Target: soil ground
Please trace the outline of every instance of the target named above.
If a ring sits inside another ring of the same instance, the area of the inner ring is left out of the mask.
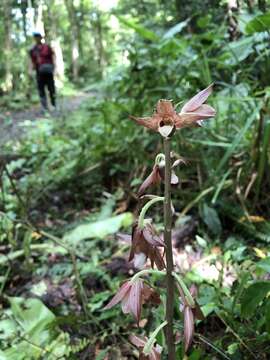
[[[32,121],[36,121],[44,116],[39,105],[37,105],[26,110],[20,111],[8,111],[0,112],[0,147],[10,140],[20,137],[23,133],[23,128],[21,125],[24,121],[28,120]],[[59,114],[63,115],[79,108],[82,103],[95,94],[92,92],[78,92],[75,96],[67,97],[63,98],[58,101],[58,110],[55,112],[51,112],[51,116],[55,117]],[[50,112],[49,114],[45,116],[50,116]]]

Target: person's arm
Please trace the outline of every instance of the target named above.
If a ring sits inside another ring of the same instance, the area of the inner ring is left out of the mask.
[[[52,48],[52,61],[55,68],[56,65],[56,57],[55,52]]]
[[[48,46],[49,50],[52,63],[55,68],[56,61],[55,63],[55,53],[51,46]]]

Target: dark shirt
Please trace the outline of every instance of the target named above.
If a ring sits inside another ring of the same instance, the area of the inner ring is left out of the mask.
[[[35,45],[30,51],[30,55],[33,65],[37,71],[39,69],[40,65],[47,64],[53,64],[53,51],[52,49],[49,45],[45,44],[37,44],[39,45]]]

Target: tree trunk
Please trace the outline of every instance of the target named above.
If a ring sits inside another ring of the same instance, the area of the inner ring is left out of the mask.
[[[253,8],[254,4],[253,0],[246,0],[246,1],[248,8],[249,13],[252,13],[250,14],[254,13],[254,9]]]
[[[84,0],[80,0],[79,13],[79,17],[78,22],[80,30],[78,36],[79,36],[78,41],[79,50],[80,58],[81,59],[80,63],[84,63],[84,56],[83,37],[83,28],[85,23],[86,7]]]
[[[91,22],[95,44],[96,54],[101,77],[103,76],[103,73],[105,65],[105,53],[103,43],[103,33],[102,20],[100,11],[97,8],[94,13],[95,17],[93,17]]]
[[[42,0],[40,0],[38,4],[36,15],[35,24],[35,29],[40,32],[44,37],[45,34],[45,29],[44,24],[43,13],[44,1]]]
[[[27,0],[27,10],[30,10],[30,16],[28,13],[28,25],[30,29],[34,29],[35,23],[34,18],[35,20],[35,11],[33,7],[32,0]]]
[[[4,35],[4,47],[5,71],[5,78],[3,88],[4,91],[7,92],[11,90],[13,86],[13,81],[12,66],[11,62],[12,58],[11,54],[12,52],[12,40],[11,36],[12,26],[12,19],[11,4],[10,0],[4,0],[3,3],[3,8],[4,30],[5,28]]]
[[[236,40],[239,34],[237,15],[239,11],[239,5],[237,0],[228,0],[228,32],[230,37],[230,41],[232,41]]]
[[[60,26],[58,19],[60,18],[59,9],[55,4],[53,0],[46,0],[47,8],[47,16],[45,17],[45,21],[46,35],[49,42],[54,52],[55,56],[55,74],[57,79],[62,83],[64,80],[64,65],[63,54],[60,37],[58,30]]]
[[[258,6],[259,8],[262,12],[266,12],[266,1],[264,0],[258,0]]]
[[[27,3],[23,2],[21,4],[21,11],[23,22],[23,30],[25,41],[27,41],[27,16],[26,18],[27,12]]]
[[[97,14],[98,15],[97,18],[97,39],[98,57],[98,63],[100,68],[101,76],[103,75],[104,63],[104,56],[103,37],[103,32],[102,30],[101,15],[99,11]]]
[[[80,31],[79,26],[76,15],[76,9],[72,0],[65,0],[65,3],[69,18],[70,26],[71,48],[71,53],[72,73],[72,77],[75,82],[78,80],[79,72],[79,54],[80,56],[79,47]]]

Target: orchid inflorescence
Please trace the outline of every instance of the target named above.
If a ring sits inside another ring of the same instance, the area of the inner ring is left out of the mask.
[[[187,352],[191,345],[194,334],[195,318],[203,320],[203,314],[196,300],[197,290],[193,284],[189,290],[180,276],[174,270],[171,239],[171,224],[172,216],[171,187],[179,185],[179,179],[174,170],[176,166],[185,162],[181,157],[172,163],[172,154],[169,148],[169,142],[175,131],[184,127],[201,126],[203,120],[210,118],[215,115],[215,110],[210,106],[204,103],[212,92],[213,84],[192,97],[182,108],[178,114],[170,100],[158,100],[155,113],[150,117],[139,118],[130,116],[136,123],[161,134],[164,140],[164,153],[157,154],[152,171],[143,182],[138,191],[138,199],[144,197],[149,188],[163,182],[165,186],[165,197],[149,196],[150,200],[142,207],[139,218],[133,225],[129,261],[133,261],[135,268],[140,269],[130,280],[124,282],[118,291],[104,309],[108,309],[121,302],[123,314],[130,313],[135,318],[139,327],[142,308],[143,303],[151,303],[157,307],[161,302],[159,294],[142,279],[143,275],[154,273],[158,275],[165,275],[167,284],[167,296],[165,316],[166,320],[155,330],[150,338],[140,338],[134,335],[130,335],[130,341],[139,348],[140,359],[151,360],[160,360],[162,348],[154,343],[157,332],[164,327],[166,332],[168,359],[171,360],[175,359],[175,336],[173,332],[173,317],[175,282],[180,295],[180,308],[183,314],[184,322],[184,351]],[[164,202],[164,238],[158,234],[151,219],[145,217],[148,209],[157,202]],[[148,258],[152,269],[147,268],[143,270],[147,263]],[[156,265],[157,270],[153,270]]]

